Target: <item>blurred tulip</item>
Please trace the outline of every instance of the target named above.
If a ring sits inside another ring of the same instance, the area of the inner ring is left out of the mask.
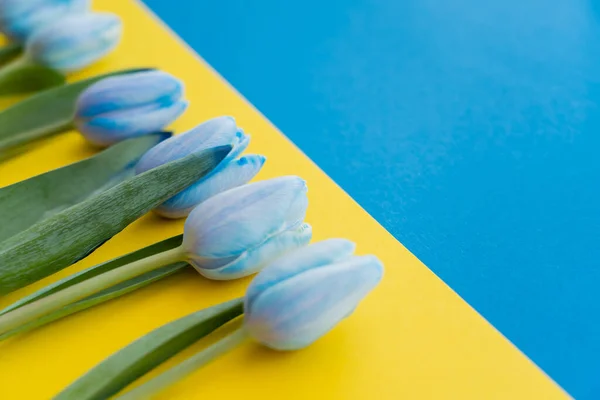
[[[78,70],[89,65],[103,57],[116,47],[120,39],[122,31],[122,22],[116,15],[108,13],[86,13],[79,15],[70,15],[60,19],[34,32],[32,36],[27,39],[25,52],[27,58],[32,61],[63,72],[70,72]]]
[[[250,139],[236,124],[234,118],[224,116],[212,119],[183,134],[177,135],[159,144],[145,154],[139,162],[136,168],[138,174],[166,163],[186,156],[196,151],[218,145],[229,144],[234,146],[233,150],[223,162],[208,175],[190,187],[165,202],[155,210],[160,215],[170,218],[179,218],[187,216],[196,205],[219,193],[244,184],[251,180],[261,169],[265,161],[265,157],[260,155],[249,155],[236,159],[247,147]]]
[[[306,183],[296,176],[286,176],[241,186],[221,193],[207,200],[196,207],[186,220],[182,248],[188,261],[203,275],[209,278],[219,280],[239,278],[257,272],[270,262],[291,250],[305,245],[310,241],[312,234],[311,227],[303,222],[308,204]]]
[[[88,10],[90,6],[90,0],[0,0],[0,31],[16,42],[25,42],[35,31],[68,15],[74,13],[82,13]]]
[[[160,131],[181,115],[186,108],[188,103],[182,99],[183,93],[183,83],[171,75],[162,71],[150,70],[106,78],[90,86],[79,96],[76,107],[75,124],[79,131],[92,143],[101,146],[107,146],[126,139]]]
[[[256,276],[247,290],[245,302],[245,330],[257,341],[271,348],[279,350],[295,350],[308,346],[329,331],[338,323],[350,314],[362,299],[378,284],[382,277],[383,267],[380,261],[374,256],[352,256],[354,249],[354,243],[341,239],[330,239],[303,248],[290,253],[269,265]]]

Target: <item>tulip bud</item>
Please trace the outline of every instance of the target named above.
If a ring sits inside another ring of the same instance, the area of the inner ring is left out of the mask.
[[[82,13],[88,10],[90,6],[90,0],[0,0],[0,31],[16,42],[24,42],[37,30],[60,19],[69,14]]]
[[[75,124],[79,131],[92,143],[101,146],[107,146],[126,139],[160,131],[176,119],[187,108],[187,102],[182,100],[183,92],[183,83],[171,75],[160,71],[152,70],[110,77],[106,78],[90,86],[79,96],[76,107]]]
[[[154,211],[160,215],[170,218],[179,218],[187,216],[196,205],[219,193],[246,183],[254,177],[260,170],[265,161],[265,157],[258,155],[249,155],[236,160],[235,158],[244,151],[249,142],[249,136],[244,134],[231,117],[220,117],[209,120],[189,131],[166,140],[153,148],[144,155],[136,167],[136,173],[141,173],[166,163],[186,156],[194,152],[219,145],[230,144],[234,146],[233,150],[224,161],[206,176],[188,188],[165,202]]]
[[[362,299],[378,284],[382,277],[383,267],[380,261],[374,256],[352,256],[354,249],[354,243],[341,239],[329,239],[294,251],[270,264],[255,277],[248,288],[245,301],[245,330],[257,341],[271,348],[279,350],[295,350],[308,346],[329,331],[339,322],[350,314]]]
[[[311,227],[303,223],[308,203],[306,183],[296,176],[287,176],[245,185],[220,193],[197,206],[190,214],[185,223],[182,248],[189,262],[203,275],[209,278],[219,280],[239,278],[256,272],[275,259],[293,249],[303,246],[309,242],[312,235]]]
[[[27,39],[25,52],[27,57],[32,61],[63,72],[71,72],[82,68],[100,59],[116,47],[122,32],[122,22],[116,15],[108,13],[86,13],[78,15],[70,15],[60,19],[34,32],[32,36]]]
[[[153,398],[164,389],[244,342],[250,337],[262,344],[277,350],[296,350],[308,346],[330,330],[353,311],[358,304],[381,280],[384,267],[375,256],[352,256],[355,244],[343,239],[330,239],[294,251],[274,261],[257,275],[247,289],[243,308],[243,326],[233,331],[204,349],[123,395],[124,400]],[[158,329],[126,348],[95,368],[65,391],[66,397],[77,393],[99,378],[114,364],[113,360],[122,360],[131,354],[139,353],[139,343],[152,345],[159,335]],[[196,313],[159,328],[160,332],[167,331],[182,335],[190,328],[183,320],[196,321],[208,314],[223,321],[217,324],[222,325],[240,314],[242,310],[236,300]],[[114,393],[131,382],[127,381],[115,388]],[[156,349],[151,345],[148,354]]]

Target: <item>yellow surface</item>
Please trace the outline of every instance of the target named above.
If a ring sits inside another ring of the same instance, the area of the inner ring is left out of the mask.
[[[183,79],[192,106],[173,128],[180,132],[214,116],[229,114],[253,137],[249,151],[265,154],[269,160],[258,178],[263,179],[285,174],[297,174],[307,179],[310,190],[310,207],[307,219],[314,227],[315,240],[333,237],[347,237],[357,242],[359,253],[375,253],[387,266],[384,281],[361,305],[351,317],[309,349],[293,353],[277,353],[249,343],[201,370],[163,394],[164,399],[410,399],[550,399],[567,397],[563,391],[378,224],[258,112],[138,3],[131,0],[96,0],[96,8],[117,12],[125,22],[124,41],[115,53],[74,79],[120,68],[148,66],[159,67]],[[191,312],[242,294],[249,280],[223,283],[208,282],[190,270],[125,297],[0,344],[0,399],[48,399],[110,354],[156,327]],[[0,306],[4,306],[40,286],[73,272],[181,232],[182,222],[172,222],[150,215],[139,220],[82,262],[36,285],[0,299]],[[83,158],[93,151],[76,132],[72,132],[56,138],[26,155],[0,166],[0,187]]]

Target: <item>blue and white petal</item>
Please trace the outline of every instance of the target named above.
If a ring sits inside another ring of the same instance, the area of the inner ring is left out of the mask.
[[[352,312],[362,298],[368,294],[381,280],[383,268],[378,259],[372,256],[354,257],[347,260],[310,270],[283,281],[261,292],[250,305],[246,306],[245,327],[252,337],[264,345],[279,350],[296,350],[307,346],[321,337]]]
[[[351,258],[355,250],[355,244],[348,240],[335,238],[321,241],[306,247],[290,253],[284,258],[279,259],[260,272],[253,280],[249,286],[246,293],[246,303],[247,307],[251,307],[253,302],[258,295],[268,288],[274,286],[279,283],[307,271]]]
[[[191,154],[199,151],[217,146],[229,144],[234,146],[232,152],[228,155],[227,159],[235,158],[248,144],[248,136],[243,133],[237,126],[233,118],[225,116],[216,118],[209,120],[186,132],[175,136],[149,150],[142,158],[135,169],[138,174],[167,163],[187,156]]]
[[[118,16],[108,13],[86,13],[79,15],[72,15],[66,16],[59,20],[36,31],[26,42],[26,54],[31,60],[63,72],[71,72],[82,68],[96,61],[107,54],[115,48],[119,41],[122,33],[122,23]]]
[[[108,146],[127,139],[161,131],[166,126],[179,117],[186,109],[188,105],[187,101],[182,100],[167,106],[152,105],[138,108],[136,111],[128,110],[116,111],[99,116],[86,121],[77,121],[76,126],[81,133],[92,143],[98,146]]]
[[[22,43],[37,30],[71,13],[82,13],[90,9],[91,0],[0,0],[0,32],[4,33],[13,40]]]
[[[87,88],[78,98],[74,122],[79,131],[92,143],[101,146],[107,146],[126,139],[160,131],[180,116],[187,107],[188,103],[182,99],[183,95],[183,85],[181,81],[171,75],[161,71],[152,70],[126,74],[103,79]]]
[[[219,268],[212,269],[199,266],[192,262],[192,265],[203,275],[208,278],[215,280],[226,280],[235,279],[250,275],[258,272],[275,260],[294,250],[307,245],[310,241],[312,237],[312,227],[305,223],[298,227],[278,234],[268,239],[263,243],[255,248],[248,250],[233,261]]]
[[[247,155],[237,159],[221,164],[207,176],[177,195],[168,200],[155,210],[159,215],[169,218],[181,218],[186,216],[199,204],[220,193],[247,183],[260,171],[266,159],[263,155]]]
[[[183,82],[168,73],[157,70],[150,70],[109,77],[101,80],[88,87],[79,97],[76,106],[76,120],[86,120],[110,112],[152,105],[169,106],[182,98],[184,89]]]
[[[188,253],[194,256],[210,258],[218,258],[238,256],[245,251],[258,245],[277,233],[284,231],[292,227],[287,221],[290,207],[297,202],[299,197],[306,197],[307,190],[305,181],[295,176],[286,176],[249,184],[223,192],[207,200],[196,207],[191,213],[185,222],[184,247]],[[298,218],[305,215],[306,210],[295,209],[295,213]]]

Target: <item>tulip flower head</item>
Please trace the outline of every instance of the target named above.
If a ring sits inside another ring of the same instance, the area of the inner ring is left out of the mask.
[[[149,70],[106,78],[90,86],[79,96],[76,107],[75,124],[79,131],[92,143],[99,146],[107,146],[126,139],[160,131],[172,122],[185,111],[188,103],[183,98],[183,83],[168,73],[155,70]]]
[[[295,350],[308,346],[329,331],[339,322],[350,314],[364,297],[380,282],[383,272],[383,265],[375,256],[353,256],[354,243],[343,239],[331,239],[310,245],[287,254],[266,267],[254,278],[247,291],[245,301],[245,329],[255,340],[271,348],[278,350]]]
[[[306,183],[296,176],[286,176],[245,185],[220,193],[197,206],[191,213],[185,223],[182,248],[189,262],[203,275],[211,279],[221,280],[238,278],[257,272],[270,262],[291,250],[304,246],[310,241],[312,234],[310,226],[303,223],[308,203]]]
[[[245,296],[243,325],[208,347],[123,395],[119,399],[128,400],[152,398],[166,388],[251,338],[268,347],[278,350],[296,350],[308,346],[329,331],[352,312],[358,304],[382,279],[383,269],[381,262],[374,256],[353,257],[354,243],[343,239],[331,239],[295,250],[275,260],[257,275],[248,288]],[[95,375],[88,374],[71,388],[70,394],[92,381]],[[233,301],[220,305],[224,307],[219,316],[227,315],[237,308],[239,303]],[[109,364],[102,365],[93,370],[100,376]],[[177,321],[160,329],[178,330]],[[117,357],[132,353],[129,347],[121,351]]]
[[[0,32],[5,34],[13,40],[20,43],[24,42],[37,30],[60,19],[69,14],[76,14],[86,12],[90,6],[90,0],[0,0]]]
[[[30,60],[65,73],[75,71],[95,62],[115,48],[120,39],[122,31],[122,22],[116,15],[108,13],[85,13],[76,15],[70,15],[60,19],[36,31],[28,38],[25,48],[26,57]]]
[[[236,124],[235,119],[224,116],[212,119],[183,134],[177,135],[159,144],[146,153],[141,159],[136,167],[136,173],[141,173],[163,164],[186,156],[194,152],[219,145],[231,144],[233,149],[226,159],[209,174],[185,190],[165,202],[154,211],[167,218],[181,218],[186,216],[199,204],[217,194],[244,184],[251,180],[261,169],[265,161],[265,157],[261,155],[249,155],[236,159],[247,147],[250,139]]]
[[[272,349],[285,351],[301,349],[311,344],[333,328],[343,319],[350,315],[362,299],[381,281],[383,270],[381,262],[375,256],[353,256],[355,245],[346,239],[330,239],[298,249],[276,259],[258,274],[248,287],[244,301],[244,311],[243,325],[208,347],[123,395],[119,399],[128,400],[152,398],[169,386],[251,338]],[[233,312],[233,318],[240,313],[239,304],[235,300],[218,306],[224,308],[218,313],[223,318]],[[71,395],[95,379],[93,371],[67,390]],[[183,332],[176,321],[160,329]],[[94,369],[96,376],[101,376],[110,364],[105,363]],[[124,357],[132,352],[130,347],[138,345],[139,341],[121,351],[116,357]],[[222,324],[230,320],[226,318]]]

